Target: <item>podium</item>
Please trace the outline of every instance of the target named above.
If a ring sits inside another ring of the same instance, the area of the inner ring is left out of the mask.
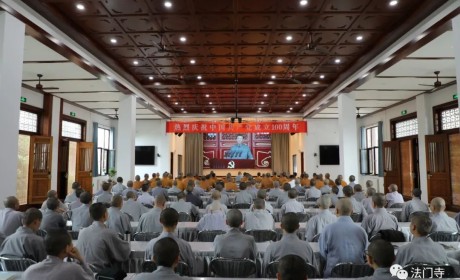
[[[253,169],[255,166],[255,160],[251,159],[210,159],[210,168],[217,169]]]

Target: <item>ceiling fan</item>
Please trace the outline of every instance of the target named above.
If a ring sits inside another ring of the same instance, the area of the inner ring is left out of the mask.
[[[107,114],[107,116],[114,116],[112,117],[114,118],[110,117],[107,119],[106,120],[116,119],[117,120],[119,119],[118,112],[119,109],[118,108],[114,108],[115,112],[115,114]]]
[[[169,49],[163,42],[163,38],[164,34],[162,31],[160,34],[160,43],[153,42],[153,43],[158,50],[156,51],[159,53],[164,53],[181,54],[187,54],[187,52],[182,50]]]
[[[439,77],[440,71],[434,71],[434,73],[436,76],[436,80],[432,85],[426,84],[420,84],[418,85],[424,86],[428,86],[433,87],[432,91],[442,86],[442,82],[440,80],[439,82]]]
[[[57,90],[60,88],[56,87],[43,87],[43,85],[41,83],[41,78],[44,76],[41,74],[37,74],[38,80],[38,84],[35,85],[35,88],[39,90]]]
[[[357,109],[357,113],[356,118],[360,118],[361,116],[359,112],[360,108],[359,107],[355,108]]]
[[[291,52],[289,53],[301,53],[310,51],[311,52],[315,52],[320,53],[326,55],[330,54],[329,53],[326,49],[318,46],[321,41],[322,41],[322,37],[318,37],[315,41],[311,32],[308,32],[310,38],[308,43],[303,47],[297,51]]]

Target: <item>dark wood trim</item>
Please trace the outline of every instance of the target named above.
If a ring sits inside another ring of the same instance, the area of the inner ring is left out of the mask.
[[[71,141],[84,142],[86,142],[86,133],[87,121],[82,119],[80,119],[73,117],[65,115],[64,116],[61,112],[62,119],[61,117],[61,128],[59,134],[61,139],[67,139]],[[81,125],[82,127],[82,138],[80,139],[73,138],[67,137],[63,137],[62,134],[62,121],[66,121],[76,123]]]
[[[24,103],[20,103],[20,110],[26,111],[32,113],[37,114],[37,132],[33,132],[20,130],[19,131],[20,134],[29,135],[40,135],[42,132],[42,128],[43,116],[42,118],[43,113],[43,109],[38,108]]]
[[[62,184],[60,175],[62,171],[61,165],[62,157],[62,141],[61,136],[62,126],[63,114],[62,116],[63,108],[63,103],[64,105],[63,99],[60,99],[59,123],[58,124],[59,137],[54,141],[58,141],[58,149],[57,154],[58,152],[57,172],[56,177],[57,175],[57,189],[58,197],[62,198],[61,197],[62,195],[61,192],[61,184]]]
[[[441,127],[442,127],[440,115],[442,111],[450,109],[459,108],[459,104],[457,100],[453,100],[439,105],[433,106],[432,111],[433,109],[433,122],[435,134],[452,134],[459,133],[459,128],[457,128],[446,130],[442,130]]]
[[[51,136],[52,124],[52,118],[53,96],[48,94],[44,95],[43,96],[43,113],[41,117],[42,124],[41,127],[41,135],[46,136]]]
[[[417,135],[413,136],[409,136],[400,138],[396,138],[396,136],[395,125],[400,122],[412,119],[417,118],[417,112],[413,112],[406,115],[390,119],[390,131],[391,141],[395,141],[411,139],[415,137],[419,137]]]

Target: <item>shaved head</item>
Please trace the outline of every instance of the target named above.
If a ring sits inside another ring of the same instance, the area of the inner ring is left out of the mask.
[[[431,200],[430,206],[433,212],[440,212],[445,210],[446,206],[445,200],[443,198],[439,197],[436,197]]]
[[[339,200],[338,201],[336,207],[337,211],[340,216],[349,216],[352,214],[353,210],[353,206],[351,200],[348,198],[343,198]]]

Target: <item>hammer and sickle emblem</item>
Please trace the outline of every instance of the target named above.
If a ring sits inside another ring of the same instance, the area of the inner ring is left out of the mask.
[[[233,161],[229,161],[228,164],[227,168],[234,169],[235,167],[235,162]]]

